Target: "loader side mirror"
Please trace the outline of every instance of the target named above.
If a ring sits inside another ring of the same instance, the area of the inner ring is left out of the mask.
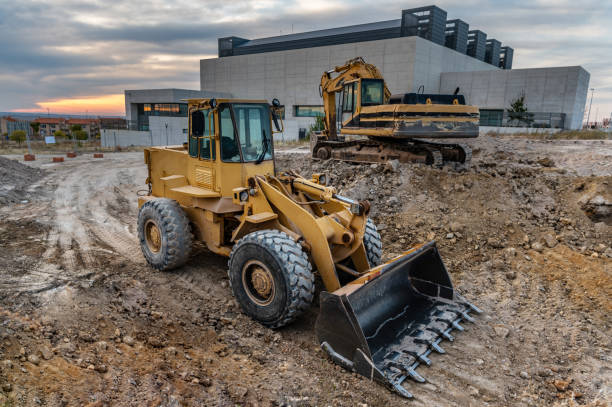
[[[205,123],[204,113],[198,110],[192,113],[191,118],[191,127],[192,135],[197,137],[200,136],[200,137],[204,135]]]
[[[273,121],[277,132],[280,132],[280,126],[278,121],[278,117],[275,111],[273,109],[271,112]]]

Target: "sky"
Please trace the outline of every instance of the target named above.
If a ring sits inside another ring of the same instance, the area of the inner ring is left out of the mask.
[[[237,0],[230,1],[190,0],[108,1],[104,0],[0,0],[0,111],[11,111],[71,114],[124,115],[124,89],[171,88],[199,89],[199,59],[217,57],[217,38],[232,35],[250,39],[400,18],[402,9],[434,4],[447,11],[449,19],[459,18],[469,23],[471,29],[479,29],[515,49],[513,68],[581,65],[591,73],[590,87],[595,88],[591,117],[610,117],[612,111],[612,1],[588,0],[518,0],[496,1],[467,0],[409,1],[383,0],[370,1],[348,0]],[[589,91],[587,110],[591,98]]]

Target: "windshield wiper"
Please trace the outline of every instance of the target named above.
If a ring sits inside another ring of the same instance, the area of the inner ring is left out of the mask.
[[[262,129],[263,141],[263,149],[256,161],[255,164],[260,164],[264,159],[269,147],[268,144],[269,143],[267,137],[265,130]]]

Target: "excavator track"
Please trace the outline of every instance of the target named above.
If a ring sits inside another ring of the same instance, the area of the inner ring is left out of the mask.
[[[419,139],[412,139],[408,141],[401,140],[385,139],[381,141],[372,139],[361,139],[347,141],[337,141],[317,140],[312,149],[312,158],[324,160],[331,159],[348,162],[369,163],[382,163],[396,159],[401,162],[406,163],[414,162],[426,164],[439,168],[451,162],[457,163],[468,169],[471,163],[472,151],[470,147],[464,144],[452,143],[440,143],[427,141]]]

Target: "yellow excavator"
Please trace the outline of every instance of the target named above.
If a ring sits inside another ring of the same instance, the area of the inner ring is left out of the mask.
[[[315,292],[315,277],[320,276],[325,290],[320,293],[320,310],[315,329],[319,343],[334,361],[349,370],[385,384],[405,397],[411,397],[406,379],[425,380],[415,369],[422,363],[430,365],[430,352],[444,353],[439,343],[445,339],[452,340],[451,331],[463,329],[461,321],[472,321],[471,311],[480,312],[457,293],[433,241],[411,249],[382,265],[382,242],[375,225],[369,217],[370,203],[344,197],[328,184],[328,175],[320,173],[307,178],[293,171],[275,169],[273,134],[283,130],[278,115],[281,109],[279,101],[223,99],[190,99],[188,103],[189,119],[188,142],[183,145],[145,148],[144,157],[148,173],[149,194],[139,197],[138,233],[143,256],[152,268],[171,271],[189,261],[193,240],[202,241],[212,252],[229,258],[227,271],[232,292],[244,313],[270,328],[279,328],[290,323],[311,306]],[[198,259],[191,259],[193,265],[198,265]]]
[[[311,135],[311,156],[316,159],[334,159],[343,161],[376,163],[396,159],[402,162],[420,162],[439,167],[448,162],[456,162],[468,167],[471,159],[471,149],[463,144],[434,142],[427,139],[477,138],[479,129],[479,109],[475,106],[466,105],[464,96],[459,94],[458,88],[453,95],[414,93],[392,95],[377,67],[364,61],[362,57],[357,57],[322,74],[319,91],[323,100],[325,128],[321,133]]]

